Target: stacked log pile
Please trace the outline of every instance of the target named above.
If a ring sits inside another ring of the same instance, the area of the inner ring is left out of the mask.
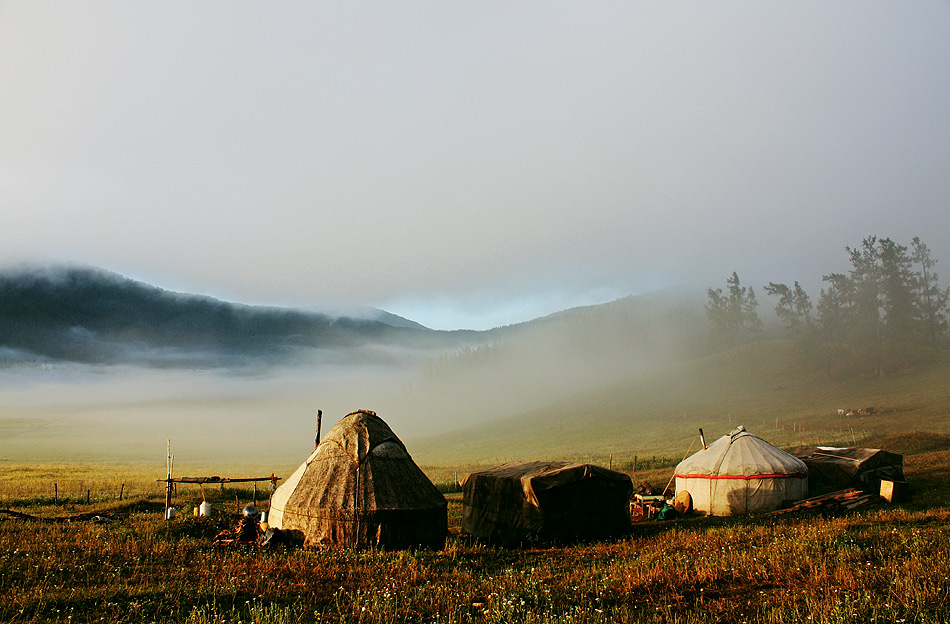
[[[765,515],[776,515],[799,512],[841,513],[882,503],[882,497],[876,494],[868,494],[855,487],[802,500],[787,508],[770,512]]]

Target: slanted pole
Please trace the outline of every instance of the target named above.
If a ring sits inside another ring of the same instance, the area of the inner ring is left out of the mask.
[[[699,434],[702,445],[704,450],[708,449],[707,448],[706,441],[705,443],[704,433],[702,428],[699,428]]]

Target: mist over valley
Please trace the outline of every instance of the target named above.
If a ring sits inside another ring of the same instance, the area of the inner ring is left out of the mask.
[[[801,285],[768,284],[760,316],[754,287],[744,285],[734,272],[724,288],[708,288],[706,301],[686,293],[658,292],[562,311],[530,321],[483,331],[437,331],[378,309],[358,308],[352,316],[228,303],[208,297],[170,292],[99,269],[71,267],[19,268],[0,275],[0,460],[49,460],[142,461],[172,439],[183,462],[292,466],[312,450],[316,411],[323,410],[327,429],[353,409],[372,409],[385,417],[420,461],[445,465],[495,463],[516,459],[571,458],[604,463],[675,454],[695,443],[697,428],[706,426],[712,436],[742,423],[781,444],[859,441],[913,429],[944,431],[950,397],[945,330],[949,292],[939,284],[927,246],[915,238],[915,255],[890,239],[869,237],[859,250],[850,248],[851,272],[833,274],[815,306]],[[844,407],[872,408],[860,421],[828,418]],[[866,313],[856,305],[867,288],[881,289],[877,306]],[[881,340],[871,342],[864,318],[871,319]]]
[[[427,452],[411,440],[495,421],[556,401],[599,384],[636,375],[702,352],[710,345],[700,302],[679,295],[657,294],[568,310],[531,321],[484,331],[435,331],[379,310],[363,310],[362,318],[227,303],[207,297],[173,293],[108,272],[86,267],[47,267],[6,271],[0,278],[0,425],[4,432],[0,457],[8,460],[41,457],[51,460],[90,458],[129,462],[160,451],[166,439],[173,439],[182,461],[295,462],[312,447],[315,412],[322,408],[327,428],[352,409],[376,409],[416,451]]]

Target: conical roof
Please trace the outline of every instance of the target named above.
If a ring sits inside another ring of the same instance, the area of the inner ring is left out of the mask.
[[[808,470],[804,462],[750,433],[741,426],[728,434],[723,436],[702,450],[682,461],[676,468],[675,472],[677,477],[736,477],[740,478],[793,475],[807,475]]]
[[[271,501],[269,522],[279,529],[301,531],[306,542],[313,544],[392,547],[417,546],[442,546],[447,528],[446,500],[411,458],[404,445],[386,423],[372,411],[360,410],[349,414],[334,426],[307,460],[275,491]]]

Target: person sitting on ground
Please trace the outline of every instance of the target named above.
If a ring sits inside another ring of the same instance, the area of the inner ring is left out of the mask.
[[[243,545],[248,545],[257,543],[262,533],[259,520],[260,518],[260,513],[254,505],[246,505],[242,512],[242,517],[233,531],[223,531],[215,537],[213,543],[217,545],[230,545],[234,544]]]

